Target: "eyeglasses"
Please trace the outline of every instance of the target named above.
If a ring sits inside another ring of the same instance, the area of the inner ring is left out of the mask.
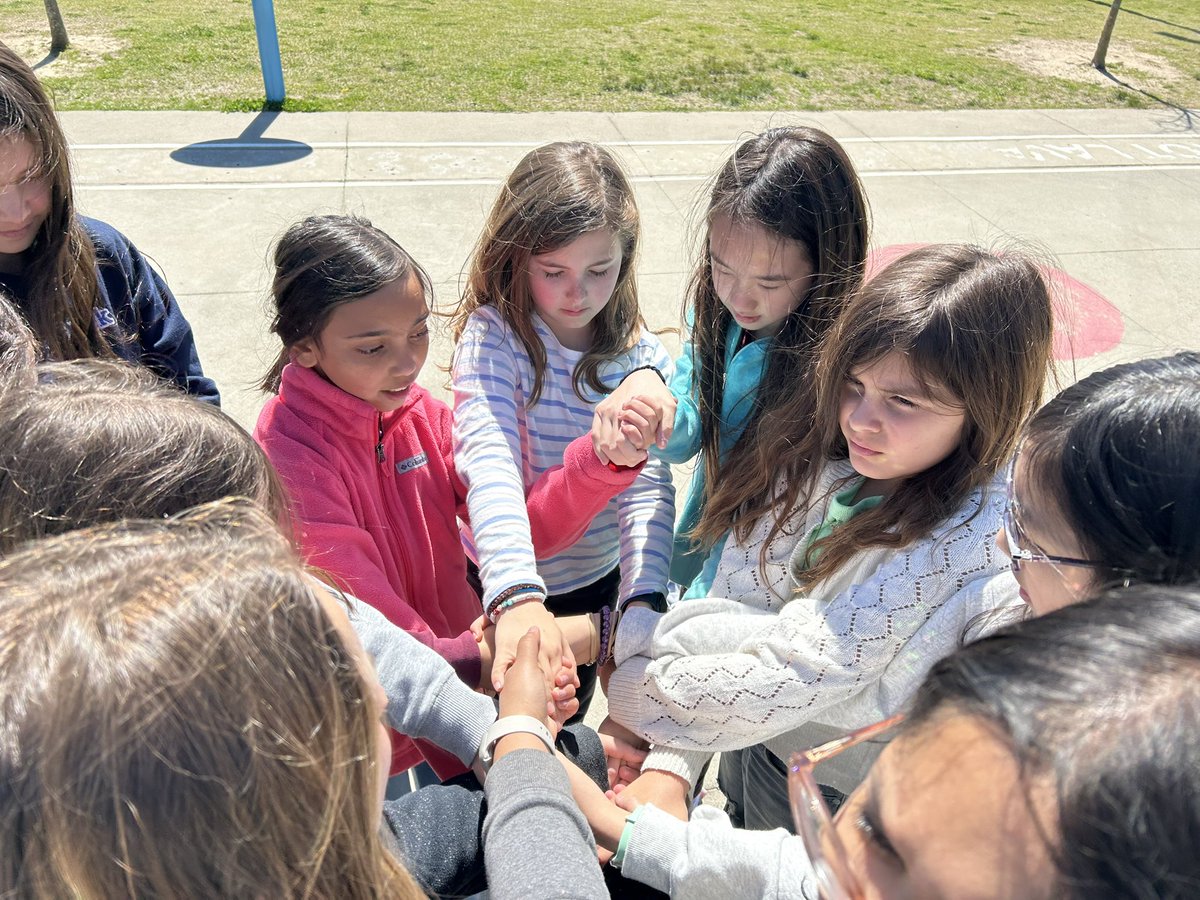
[[[1056,567],[1060,565],[1124,572],[1120,568],[1088,560],[1049,554],[1044,551],[1024,532],[1019,523],[1020,506],[1014,490],[1014,475],[1016,466],[1017,455],[1016,452],[1008,465],[1006,479],[1006,503],[1003,515],[1003,522],[1012,569],[1015,574],[1023,563],[1044,562]]]
[[[849,867],[845,848],[837,834],[831,811],[820,790],[814,772],[816,765],[850,748],[868,741],[890,739],[889,732],[903,720],[902,714],[852,732],[842,737],[806,751],[793,754],[789,762],[789,797],[797,832],[802,840],[815,873],[820,895],[823,900],[858,900],[865,896],[861,886]]]

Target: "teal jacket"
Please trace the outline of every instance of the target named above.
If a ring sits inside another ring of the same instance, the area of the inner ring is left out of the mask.
[[[725,352],[725,385],[722,397],[719,447],[722,459],[741,435],[753,406],[771,344],[771,338],[757,339],[738,350],[744,331],[734,323],[728,331]],[[727,534],[708,553],[692,545],[686,534],[700,521],[706,500],[704,491],[705,477],[703,461],[698,458],[689,490],[676,523],[670,574],[672,581],[689,588],[685,597],[705,597],[714,575],[704,565],[706,557],[719,560]],[[701,432],[693,342],[685,343],[683,356],[678,360],[669,387],[677,403],[673,433],[666,447],[652,451],[656,456],[673,464],[683,463],[699,456],[701,448]]]

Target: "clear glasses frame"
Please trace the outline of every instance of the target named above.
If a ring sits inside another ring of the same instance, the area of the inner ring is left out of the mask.
[[[833,816],[820,790],[814,771],[818,764],[850,748],[869,741],[886,739],[904,717],[900,714],[883,721],[857,730],[834,740],[808,750],[792,754],[789,763],[789,798],[797,831],[803,843],[815,874],[821,898],[825,900],[859,900],[864,894],[862,887],[850,868],[845,848],[837,834]]]

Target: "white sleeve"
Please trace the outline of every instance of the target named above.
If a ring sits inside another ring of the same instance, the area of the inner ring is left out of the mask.
[[[667,591],[675,519],[674,488],[669,464],[652,456],[642,471],[629,487],[622,491],[617,500],[620,526],[620,565],[621,575],[620,598],[624,599],[640,594]],[[652,363],[670,381],[673,364],[661,342],[654,338]]]
[[[725,814],[711,807],[700,807],[686,823],[651,806],[645,809],[633,827],[622,865],[622,874],[672,896],[694,900],[726,900],[730,897],[750,897],[783,900],[817,897],[814,875],[801,839],[782,829],[759,831],[735,829]]]
[[[755,609],[733,601],[710,598],[679,604],[656,621],[647,651],[621,661],[609,684],[609,709],[614,719],[653,743],[684,749],[719,751],[746,747],[799,727],[877,681],[918,631],[945,604],[977,578],[988,578],[1004,569],[988,528],[991,518],[986,509],[975,518],[907,550],[889,554],[867,579],[826,600],[796,597],[776,613]],[[631,638],[646,631],[644,616],[629,629]],[[624,652],[626,622],[621,623],[617,649]],[[960,635],[945,635],[950,651]]]
[[[503,590],[521,584],[537,585],[544,595],[546,586],[538,573],[527,510],[523,473],[525,420],[518,365],[511,337],[502,321],[480,309],[470,317],[456,347],[452,365],[454,400],[454,454],[456,470],[467,488],[466,500],[484,594],[484,607]]]

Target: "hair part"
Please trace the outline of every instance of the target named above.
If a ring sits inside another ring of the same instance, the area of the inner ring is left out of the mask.
[[[34,177],[47,179],[51,197],[49,211],[31,246],[23,254],[22,280],[26,286],[25,295],[18,298],[18,306],[51,359],[110,358],[115,356],[108,340],[96,322],[94,309],[100,298],[94,244],[76,213],[67,144],[51,102],[35,73],[13,50],[0,41],[0,140],[28,140],[38,159]]]
[[[706,216],[705,239],[687,291],[693,321],[691,338],[697,363],[696,396],[701,423],[706,505],[691,537],[699,546],[711,546],[736,526],[752,522],[771,508],[781,464],[789,474],[795,466],[792,448],[798,435],[807,430],[816,412],[811,385],[816,349],[863,278],[868,243],[869,210],[863,188],[852,163],[839,142],[821,130],[804,127],[773,128],[744,141],[722,166],[712,186]],[[774,337],[753,405],[739,439],[722,456],[720,424],[724,390],[727,338],[735,322],[715,291],[708,234],[715,216],[724,216],[736,224],[758,225],[779,238],[800,243],[814,269],[808,290]]]
[[[961,649],[934,665],[918,692],[904,728],[922,729],[944,715],[971,715],[989,725],[1015,756],[1032,809],[1032,794],[1048,784],[1057,802],[1056,832],[1046,842],[1059,873],[1054,896],[1092,900],[1124,898],[1191,898],[1200,893],[1200,862],[1195,851],[1200,828],[1200,743],[1200,591],[1194,587],[1133,586],[1029,620]]]
[[[805,572],[804,588],[827,578],[866,546],[903,547],[928,534],[964,503],[971,493],[992,479],[1014,450],[1021,426],[1038,407],[1050,365],[1054,315],[1047,286],[1034,262],[1017,253],[997,253],[969,245],[942,244],[913,250],[869,280],[852,300],[821,349],[816,375],[818,418],[812,431],[798,441],[796,457],[810,463],[800,482],[786,484],[772,538],[801,494],[811,498],[825,461],[849,456],[840,421],[840,406],[848,377],[894,353],[903,354],[915,377],[938,402],[963,409],[964,421],[958,446],[941,462],[904,480],[882,504],[855,517],[814,545],[821,557]]]
[[[1046,504],[1052,504],[1087,558],[1111,566],[1112,570],[1097,570],[1097,591],[1125,580],[1161,584],[1200,583],[1200,458],[1195,447],[1200,436],[1200,353],[1189,351],[1165,357],[1120,364],[1092,374],[1054,396],[1030,421],[1020,448],[1021,469]]]
[[[546,351],[533,326],[534,305],[528,275],[531,257],[559,250],[588,232],[612,231],[623,251],[617,279],[610,301],[593,320],[593,341],[573,372],[573,388],[582,400],[584,385],[599,395],[609,391],[600,378],[600,365],[636,346],[644,323],[639,308],[636,282],[640,221],[632,186],[613,153],[596,143],[578,141],[552,143],[532,150],[522,158],[501,189],[471,256],[464,296],[451,320],[455,341],[461,337],[471,313],[483,305],[495,308],[519,339],[533,366],[534,378],[528,405],[536,404],[541,395],[547,364]]]
[[[426,271],[392,238],[365,218],[353,215],[324,215],[308,217],[290,227],[278,241],[274,254],[275,274],[272,285],[272,318],[269,330],[280,338],[282,347],[274,363],[260,383],[260,390],[278,393],[282,373],[296,344],[307,339],[320,343],[320,335],[335,310],[340,306],[365,298],[392,283],[415,276],[429,305],[433,305],[432,283]]]
[[[193,506],[229,496],[249,497],[285,528],[289,520],[284,488],[263,452],[237,423],[213,406],[198,402],[140,368],[113,361],[78,361],[41,366],[41,384],[8,392],[0,406],[0,557],[25,542],[123,518],[159,518],[173,515]]]
[[[419,892],[379,838],[376,767],[387,762],[373,758],[374,714],[362,676],[288,544],[256,508],[228,504],[201,509],[177,520],[127,522],[50,538],[0,562],[0,707],[0,895],[26,898],[237,896],[416,898]]]

